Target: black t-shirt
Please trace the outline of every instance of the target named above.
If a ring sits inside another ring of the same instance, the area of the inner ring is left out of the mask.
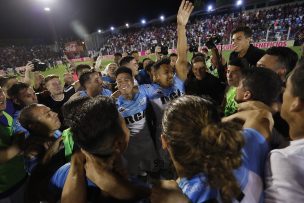
[[[53,111],[57,113],[59,113],[61,110],[61,108],[65,102],[67,102],[71,96],[75,93],[75,89],[74,88],[70,88],[69,91],[64,92],[64,96],[63,100],[59,101],[55,101],[51,96],[50,94],[42,93],[37,94],[37,97],[40,104],[44,104],[44,105],[49,107]]]
[[[201,80],[197,80],[194,76],[190,77],[189,76],[185,82],[185,91],[187,95],[205,96],[210,97],[215,103],[215,104],[219,105],[222,103],[226,86],[225,84],[221,83],[219,79],[212,75],[206,72],[206,76]]]
[[[256,66],[257,62],[262,58],[265,53],[265,51],[256,47],[254,47],[251,43],[247,51],[247,52],[242,58],[246,59],[249,64],[249,66]],[[236,58],[239,58],[238,54],[239,53],[234,51],[230,54],[229,61],[230,61]]]
[[[70,88],[68,91],[64,91],[64,96],[63,100],[59,101],[55,101],[51,96],[48,91],[47,91],[40,93],[37,94],[38,101],[39,103],[44,105],[48,107],[53,111],[59,114],[58,115],[58,116],[62,124],[62,128],[63,126],[63,116],[61,110],[61,109],[65,102],[67,102],[71,96],[75,93],[75,89],[74,88]]]

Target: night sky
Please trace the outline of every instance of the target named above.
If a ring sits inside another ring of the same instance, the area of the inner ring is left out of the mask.
[[[109,29],[110,26],[121,26],[128,22],[129,24],[138,23],[143,17],[147,20],[158,18],[162,14],[166,16],[176,15],[181,0],[0,0],[0,39],[23,39],[27,38],[48,39],[52,39],[54,33],[59,37],[76,36],[72,28],[72,24],[82,25],[88,33],[94,32],[98,29]],[[50,7],[51,11],[49,12],[44,11],[44,7]]]

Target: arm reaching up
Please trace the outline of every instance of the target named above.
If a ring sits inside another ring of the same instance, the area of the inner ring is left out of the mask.
[[[178,77],[182,80],[186,80],[188,71],[187,64],[188,66],[187,55],[187,44],[186,29],[186,25],[188,22],[190,15],[194,8],[194,7],[191,2],[183,0],[179,8],[179,10],[177,16],[177,38],[178,36],[177,45],[177,50],[178,58],[176,64],[176,72]]]

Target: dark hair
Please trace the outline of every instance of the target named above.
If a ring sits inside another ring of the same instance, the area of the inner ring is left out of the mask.
[[[26,89],[30,87],[27,83],[19,82],[15,84],[10,88],[9,88],[7,92],[8,96],[12,99],[18,99],[20,91],[24,89]]]
[[[246,38],[248,38],[252,36],[252,31],[249,27],[245,26],[240,26],[236,28],[232,31],[232,35],[234,35],[234,34],[239,32],[243,32]]]
[[[233,123],[221,123],[220,118],[215,106],[209,101],[199,97],[193,96],[184,96],[173,100],[165,111],[162,122],[163,134],[170,147],[170,151],[173,155],[175,161],[179,163],[183,168],[184,174],[188,179],[199,173],[203,172],[207,177],[208,183],[211,187],[219,189],[224,202],[230,202],[233,198],[238,196],[241,191],[239,186],[233,174],[233,170],[241,166],[242,160],[242,148],[244,144],[244,139],[240,131],[241,127]]]
[[[107,158],[111,156],[114,152],[113,145],[116,139],[123,137],[124,133],[122,128],[119,114],[117,110],[115,102],[112,98],[104,96],[99,95],[84,102],[79,111],[75,113],[75,116],[71,125],[71,131],[73,134],[73,139],[76,145],[90,153],[94,155],[98,156],[102,158]]]
[[[126,56],[122,58],[119,63],[119,66],[124,66],[131,62],[133,59],[136,59],[132,56]]]
[[[122,57],[122,54],[120,53],[115,53],[114,56],[118,56]]]
[[[193,64],[193,60],[198,57],[199,58],[203,58],[201,59],[205,60],[205,55],[202,53],[194,53],[192,57],[191,61]]]
[[[235,66],[239,67],[240,68],[240,72],[243,73],[249,68],[249,64],[248,64],[247,60],[240,58],[232,58],[234,59],[230,60],[228,65]]]
[[[179,56],[175,53],[171,53],[169,56],[170,60],[171,58],[172,57],[177,57]]]
[[[303,89],[304,85],[304,60],[302,59],[298,64],[292,73],[290,77],[290,79],[292,86],[292,94],[297,97],[298,97],[303,100],[304,100],[304,93]]]
[[[153,61],[149,58],[144,58],[142,62],[144,63],[147,59],[148,60]]]
[[[275,101],[276,101],[281,92],[282,88],[282,82],[277,74],[271,70],[266,68],[260,68],[255,67],[245,70],[242,75],[243,87],[249,91],[251,92],[251,99],[253,100],[260,101],[266,104],[266,105],[270,105]]]
[[[126,73],[130,75],[132,77],[133,77],[132,72],[133,71],[129,68],[125,67],[121,66],[123,67],[119,67],[116,71],[115,73],[116,79],[118,75],[122,73]]]
[[[146,66],[145,69],[146,71],[151,72],[152,68],[155,63],[154,61],[150,61]]]
[[[266,54],[273,56],[276,56],[278,60],[278,63],[286,69],[286,75],[290,73],[296,65],[296,64],[298,60],[298,56],[296,52],[295,52],[291,49],[287,47],[272,47],[266,50]]]
[[[160,69],[161,65],[170,65],[170,61],[171,62],[169,58],[167,57],[165,57],[160,60],[154,63],[153,67],[154,71],[156,71]]]
[[[51,74],[47,76],[46,76],[44,80],[44,84],[45,84],[49,81],[55,78],[59,79],[59,76],[57,75]]]
[[[41,137],[45,138],[49,138],[49,134],[50,132],[47,126],[42,125],[37,119],[37,118],[32,115],[34,109],[40,106],[45,106],[41,104],[32,104],[30,105],[25,107],[21,110],[19,118],[19,121],[22,126],[29,131],[30,135],[33,136]]]
[[[138,51],[137,50],[133,50],[133,52],[132,50],[130,54],[132,55],[138,53]]]
[[[191,63],[192,61],[192,64],[199,62],[203,62],[205,65],[205,58],[202,56],[194,56],[196,57],[192,58]]]
[[[70,127],[72,125],[73,121],[74,118],[77,113],[83,104],[85,102],[89,100],[89,97],[85,97],[87,96],[83,97],[79,97],[71,100],[69,100],[64,104],[62,108],[62,112],[64,120],[64,125]]]
[[[93,70],[85,71],[81,74],[79,78],[79,82],[82,87],[85,87],[85,83],[90,80],[91,75],[95,73],[96,73],[96,71],[92,69]]]
[[[80,64],[76,66],[76,73],[78,77],[80,77],[79,73],[80,75],[80,72],[82,72],[87,69],[91,70],[90,69],[92,68],[88,65],[86,64]]]

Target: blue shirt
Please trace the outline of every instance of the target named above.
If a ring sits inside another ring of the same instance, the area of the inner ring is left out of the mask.
[[[109,83],[115,83],[116,81],[111,78],[112,77],[107,76],[103,76],[102,79],[104,82]]]
[[[105,88],[102,88],[102,92],[101,90],[100,95],[107,96],[111,96],[112,95],[112,91],[109,90]],[[80,97],[83,97],[88,96],[87,92],[84,90],[78,92],[80,92]]]
[[[175,75],[173,84],[171,87],[165,88],[161,87],[160,85],[155,83],[151,84],[140,85],[139,87],[139,91],[146,95],[151,103],[156,116],[157,122],[157,126],[160,126],[162,118],[163,112],[167,104],[168,103],[172,100],[181,96],[185,94],[184,82]]]
[[[19,132],[23,132],[27,138],[29,135],[29,133],[27,129],[26,129],[20,124],[19,120],[20,112],[22,111],[16,111],[13,116],[13,132],[14,134]]]
[[[116,105],[117,103],[118,110],[120,113],[124,118],[132,136],[134,136],[139,133],[145,131],[145,133],[150,133],[148,132],[147,132],[146,115],[146,111],[148,104],[147,97],[139,90],[134,96],[132,100],[127,100],[122,96],[120,96],[117,100]]]
[[[243,159],[242,166],[234,171],[234,174],[244,194],[242,201],[251,203],[258,202],[263,202],[263,178],[264,164],[267,157],[269,151],[269,147],[267,142],[265,138],[256,130],[247,128],[243,130],[243,135],[245,139],[245,144],[242,150],[243,154]],[[206,180],[206,176],[201,172],[190,179],[185,178],[181,178],[181,179],[178,185],[186,196],[194,203],[204,202],[208,200],[215,199],[220,202],[221,202],[219,191],[216,189],[210,188]]]
[[[143,84],[151,84],[152,82],[152,81],[148,73],[145,69],[142,69],[142,71],[141,69],[136,77],[136,78],[138,82],[138,84],[142,85]]]

